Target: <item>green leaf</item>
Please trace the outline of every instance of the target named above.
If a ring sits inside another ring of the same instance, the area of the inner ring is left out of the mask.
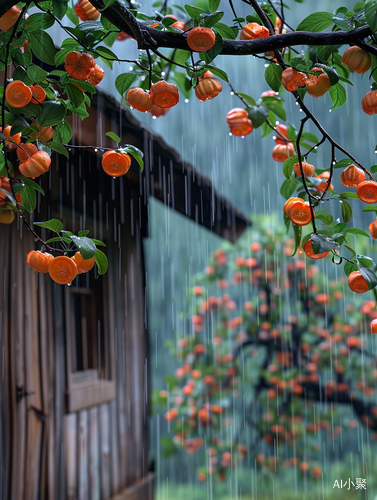
[[[141,171],[145,170],[144,169],[143,153],[137,148],[133,146],[129,145],[128,145],[123,148],[122,147],[122,152],[129,154],[136,160],[140,167]]]
[[[205,19],[204,26],[207,27],[211,28],[212,27],[221,20],[224,15],[224,12],[220,11],[218,11],[208,15]]]
[[[265,79],[270,88],[276,92],[278,92],[280,88],[281,84],[281,77],[283,70],[280,66],[275,64],[276,63],[272,63],[266,68],[265,75]]]
[[[330,225],[333,221],[333,216],[329,214],[316,214],[316,220],[320,220],[322,222],[327,225]]]
[[[296,253],[299,247],[301,242],[302,232],[302,226],[295,224],[291,225],[293,226],[294,238],[295,244],[293,252],[290,256],[293,257]]]
[[[365,3],[365,14],[367,22],[372,31],[375,32],[377,31],[377,0],[367,0]]]
[[[124,97],[124,95],[128,90],[137,78],[136,74],[129,73],[125,73],[118,76],[117,77],[115,81],[115,86],[120,95]]]
[[[45,195],[44,191],[36,182],[31,179],[24,179],[23,182],[25,185],[29,185],[31,187],[35,190],[39,192],[43,195]]]
[[[280,194],[286,199],[290,198],[294,192],[297,186],[297,180],[287,179],[283,182],[283,183],[280,189]]]
[[[376,212],[377,214],[377,205],[372,205],[374,206],[368,206],[361,211],[363,212]]]
[[[109,131],[108,133],[107,131],[105,135],[111,138],[116,142],[118,143],[122,140],[121,139],[118,135],[113,132]]]
[[[52,3],[54,14],[61,21],[66,14],[68,9],[68,0],[52,0]]]
[[[96,52],[98,52],[101,56],[102,57],[111,61],[116,61],[118,58],[114,52],[112,52],[109,48],[102,46],[98,46],[100,47],[96,47]]]
[[[71,242],[72,241],[68,238],[60,237],[54,237],[49,239],[45,242],[48,244],[51,243],[64,241],[65,243],[70,244]]]
[[[230,27],[223,23],[219,22],[213,26],[213,29],[223,38],[227,39],[231,39],[231,40],[236,38],[238,34],[238,28],[234,27]]]
[[[36,200],[37,202],[36,193],[34,189],[34,188],[26,184],[25,184],[21,192],[22,204],[25,209],[30,213],[33,212],[36,206]]]
[[[72,104],[74,108],[78,108],[84,101],[84,96],[83,92],[72,83],[70,83],[66,85],[65,89],[68,97]]]
[[[48,229],[56,233],[60,233],[63,227],[63,224],[60,220],[56,219],[51,219],[51,220],[44,222],[34,222],[34,225],[36,225],[40,227]]]
[[[284,108],[278,100],[272,97],[268,98],[263,98],[263,105],[276,114],[281,120],[286,121],[286,112]]]
[[[324,30],[333,24],[332,14],[325,12],[317,12],[312,14],[307,17],[297,26],[296,30],[299,31],[320,32]]]
[[[59,124],[64,118],[66,114],[66,107],[63,102],[59,101],[45,101],[40,105],[41,111],[38,117],[38,123],[41,127],[52,126]]]
[[[59,138],[61,143],[64,144],[68,144],[70,141],[72,137],[72,129],[69,123],[65,120],[63,120],[63,122],[58,124],[55,128],[54,141],[56,142],[58,137]]]
[[[364,230],[357,228],[350,228],[348,229],[344,230],[345,234],[349,234],[354,235],[358,237],[360,235],[369,238],[370,236],[370,234]]]
[[[37,58],[42,61],[50,65],[54,66],[55,60],[55,56],[57,51],[53,41],[49,34],[44,31],[37,31],[30,34],[28,38],[30,48]]]
[[[246,102],[252,106],[254,106],[256,105],[256,101],[250,96],[244,93],[238,92],[237,91],[237,95],[238,95],[243,98]]]
[[[92,241],[98,246],[105,246],[107,245],[103,242],[99,240],[95,239],[92,238]]]
[[[208,6],[209,10],[211,13],[216,11],[218,8],[220,4],[220,0],[208,0]]]
[[[78,232],[78,237],[84,237],[88,235],[90,231],[91,230],[82,230]]]
[[[55,21],[52,15],[43,13],[36,13],[29,16],[25,22],[25,30],[29,33],[42,32],[48,29],[54,25]]]
[[[333,165],[333,168],[345,168],[352,164],[353,163],[352,160],[346,159],[342,159]]]
[[[222,38],[217,32],[216,34],[215,45],[210,50],[201,53],[201,57],[207,64],[211,63],[222,50],[223,44]]]
[[[359,198],[355,192],[343,192],[342,194],[341,192],[339,196],[341,200],[346,199],[359,199]]]
[[[350,204],[346,201],[343,200],[341,204],[341,206],[342,218],[345,223],[348,223],[352,218],[352,208]]]
[[[41,82],[47,78],[48,72],[46,71],[34,64],[31,64],[27,69],[27,74],[29,78],[33,81],[33,83],[37,84]]]
[[[370,268],[375,265],[375,262],[369,257],[364,255],[358,254],[356,256],[356,261],[359,268],[362,267]]]
[[[339,83],[336,83],[338,84],[332,86],[329,91],[329,94],[332,101],[333,105],[332,109],[338,108],[344,105],[346,101],[346,92],[343,86]]]
[[[99,9],[101,13],[102,12],[105,11],[108,7],[112,6],[117,0],[103,0],[104,7],[103,9]]]
[[[173,79],[176,83],[178,85],[179,89],[186,98],[189,98],[192,92],[192,88],[190,80],[189,80],[185,74],[177,71],[174,74]]]
[[[309,132],[305,132],[301,135],[302,139],[303,139],[315,144],[319,142],[319,141],[318,137],[314,134]]]
[[[49,141],[46,145],[52,150],[57,152],[63,155],[68,159],[69,159],[69,153],[65,147],[60,143],[53,141]]]
[[[229,81],[228,76],[225,71],[222,70],[212,65],[206,65],[206,69],[210,70],[214,75],[222,79],[227,82]]]
[[[311,241],[313,250],[315,254],[321,253],[335,249],[337,249],[341,246],[336,242],[329,238],[325,238],[318,234],[312,234],[311,237]]]
[[[359,268],[359,270],[367,282],[369,290],[371,290],[376,287],[377,283],[377,278],[375,273],[369,269],[365,268]]]
[[[284,176],[288,179],[290,179],[293,171],[293,165],[298,162],[298,156],[296,155],[293,156],[288,158],[284,161],[283,166],[283,172]]]
[[[69,237],[73,242],[84,259],[89,259],[95,255],[96,251],[96,247],[92,240],[90,238],[84,237],[80,237],[73,235]]]
[[[108,268],[108,261],[106,256],[101,250],[97,249],[94,255],[95,261],[97,265],[98,269],[98,274],[101,275],[105,274]]]
[[[357,271],[359,270],[357,265],[353,262],[347,262],[344,267],[344,271],[347,277],[352,272]],[[348,249],[354,253],[353,250],[347,247],[347,249]]]
[[[248,112],[249,117],[251,120],[254,128],[257,128],[261,126],[268,118],[269,114],[269,110],[265,107],[262,105],[260,106],[252,106],[247,110]]]
[[[67,49],[62,49],[56,52],[55,56],[54,57],[54,64],[57,68],[58,67],[64,63],[64,60],[67,55],[74,49],[70,48],[65,48]]]
[[[201,14],[206,13],[206,12],[204,9],[190,5],[187,4],[184,6],[187,13],[190,17],[191,18],[199,22]]]

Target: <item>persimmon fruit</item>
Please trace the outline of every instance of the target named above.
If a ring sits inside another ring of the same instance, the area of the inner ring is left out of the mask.
[[[131,165],[131,158],[128,154],[124,153],[120,153],[114,150],[110,150],[105,153],[102,158],[102,166],[105,173],[113,177],[118,177],[123,175],[127,173]]]
[[[202,52],[210,50],[215,44],[216,37],[214,31],[210,28],[198,26],[190,30],[187,35],[187,43],[190,49],[195,52]]]

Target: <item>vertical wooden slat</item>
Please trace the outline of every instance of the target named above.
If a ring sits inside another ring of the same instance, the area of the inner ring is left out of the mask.
[[[108,406],[109,405],[105,404],[98,407],[99,414],[100,428],[100,464],[101,486],[101,500],[108,500],[110,497],[111,480],[110,479],[110,459],[109,426],[109,417]]]
[[[10,329],[11,349],[10,353],[11,361],[11,368],[10,372],[11,380],[11,389],[12,411],[14,425],[12,431],[12,449],[11,482],[11,498],[17,500],[22,499],[25,482],[18,479],[24,478],[25,470],[25,423],[26,399],[22,398],[20,402],[16,403],[16,386],[25,388],[24,369],[24,297],[22,286],[23,268],[19,265],[17,248],[19,248],[19,237],[16,231],[12,231],[11,240],[12,255],[10,269],[10,290],[12,318]]]
[[[9,375],[10,371],[9,330],[10,321],[9,310],[9,301],[10,279],[9,275],[10,265],[10,241],[11,225],[2,229],[1,263],[0,270],[0,351],[2,355],[0,357],[0,371],[1,375],[0,380],[0,458],[2,465],[1,477],[0,498],[8,498],[9,476],[10,470],[11,446],[12,418],[10,400],[10,379]]]
[[[26,294],[24,305],[24,355],[25,377],[25,391],[31,395],[27,396],[25,454],[25,477],[24,475],[25,488],[23,500],[35,500],[39,499],[40,452],[42,433],[45,417],[43,417],[41,391],[40,363],[39,350],[37,293],[37,277],[28,267],[24,259],[22,259],[23,249],[22,249],[19,256],[19,265],[23,270],[23,284],[22,288]],[[23,246],[19,244],[19,249]],[[25,238],[28,240],[32,238]]]
[[[89,455],[88,434],[89,436],[88,427],[88,410],[84,410],[79,412],[78,417],[79,421],[78,456],[79,463],[78,464],[79,480],[78,488],[79,492],[78,496],[79,500],[89,500]]]
[[[64,420],[65,454],[65,462],[67,493],[67,500],[79,500],[77,488],[77,472],[79,465],[77,462],[77,422],[78,416],[74,413],[65,416]],[[60,499],[60,496],[56,497]]]
[[[89,478],[90,500],[100,500],[100,480],[99,457],[99,438],[98,413],[96,407],[92,407],[89,411]]]

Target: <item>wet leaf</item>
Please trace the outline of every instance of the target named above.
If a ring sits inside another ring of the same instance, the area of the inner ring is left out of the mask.
[[[278,92],[281,86],[281,76],[283,71],[282,68],[274,63],[272,63],[266,68],[265,75],[265,79],[270,88],[276,92]]]
[[[325,12],[317,12],[310,15],[303,20],[297,27],[297,31],[321,32],[333,24],[332,14]]]
[[[61,232],[63,227],[63,223],[60,220],[56,219],[51,219],[51,220],[44,222],[34,222],[34,225],[36,225],[40,227],[48,229],[56,233],[60,233]]]
[[[73,242],[84,259],[89,259],[95,255],[96,251],[96,247],[92,240],[89,238],[85,237],[81,237],[72,235],[70,237]]]

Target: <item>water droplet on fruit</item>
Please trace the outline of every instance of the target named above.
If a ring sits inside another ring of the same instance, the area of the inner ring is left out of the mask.
[[[113,179],[116,180],[116,177],[113,176]]]
[[[67,284],[67,286],[71,286],[72,284],[72,282],[71,282]]]
[[[153,116],[153,120],[154,120],[158,117],[155,116]]]

